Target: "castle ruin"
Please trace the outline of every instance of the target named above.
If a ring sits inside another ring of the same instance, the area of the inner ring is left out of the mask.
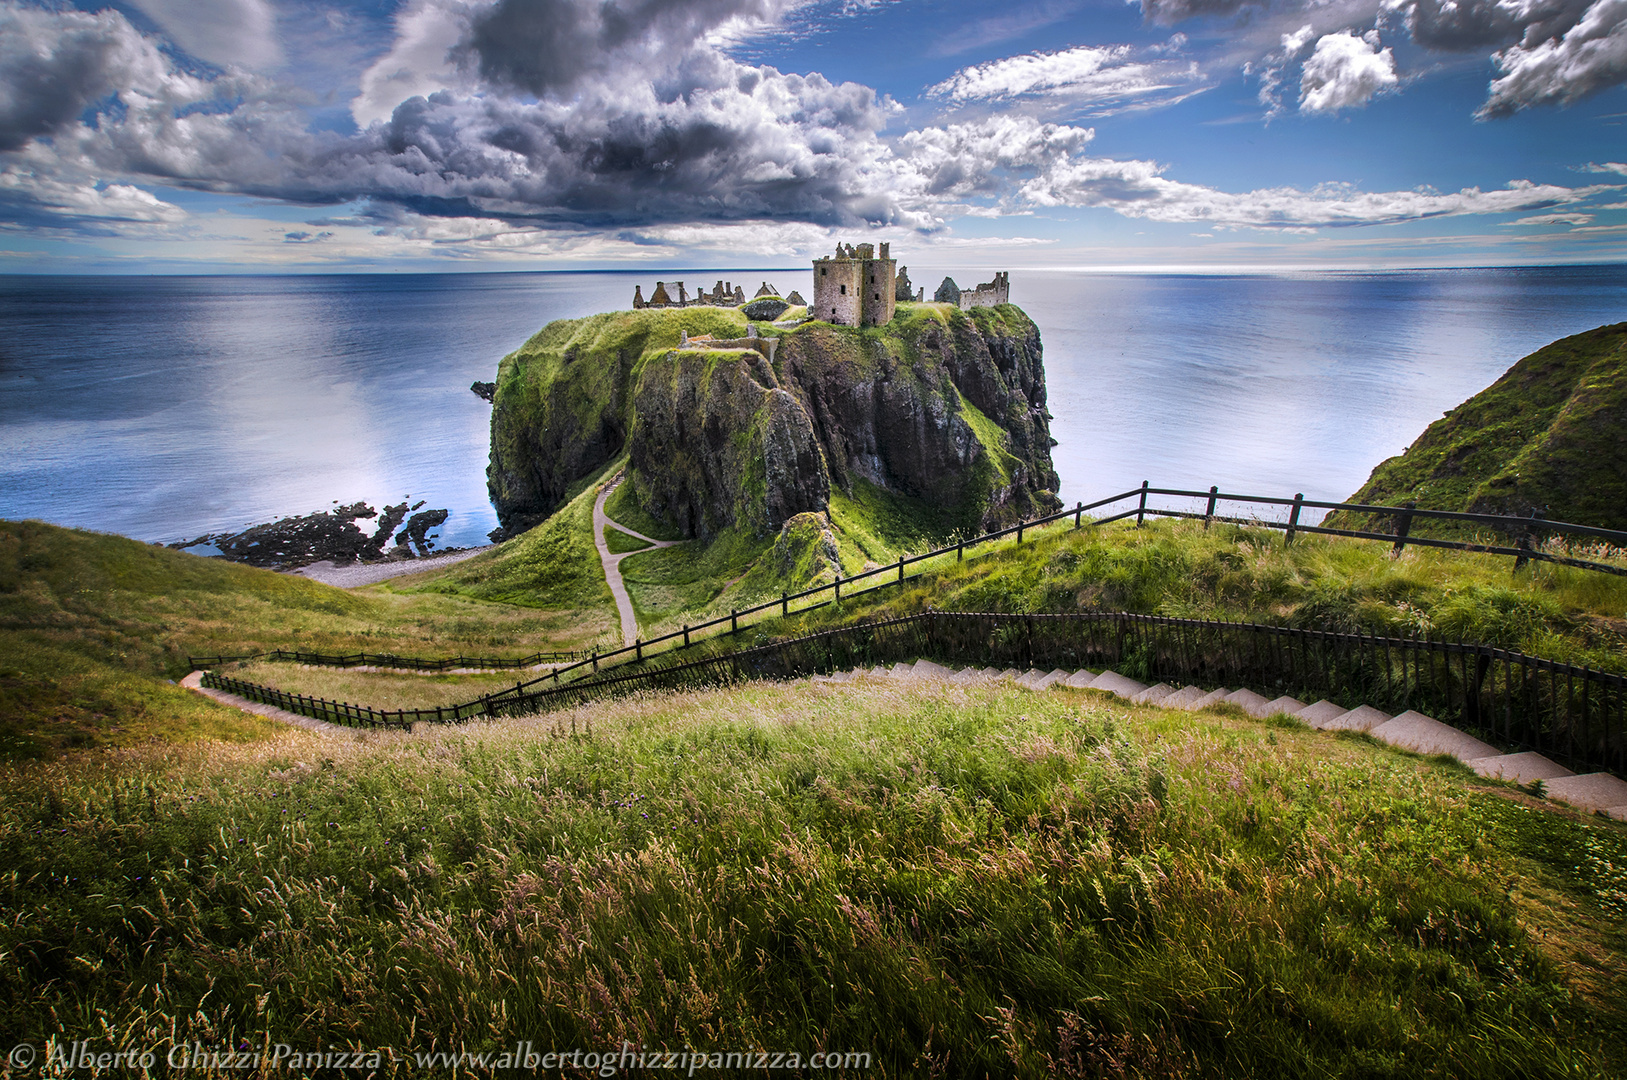
[[[806,317],[835,324],[862,327],[882,326],[893,320],[898,302],[925,302],[925,288],[912,291],[907,269],[896,265],[887,243],[862,245],[838,244],[834,255],[813,260],[814,298]],[[635,310],[702,306],[739,307],[747,303],[743,286],[720,280],[711,291],[702,290],[690,297],[683,281],[657,282],[648,300],[636,284],[632,305]],[[963,291],[947,276],[933,300],[954,304],[963,310],[1009,303],[1009,272],[997,272],[991,281]],[[764,280],[756,294],[757,298],[779,295],[774,286]],[[786,299],[793,308],[807,303],[794,290]]]
[[[896,261],[889,256],[889,243],[881,243],[879,256],[872,244],[838,245],[835,256],[814,260],[814,297],[809,314],[813,318],[837,324],[863,327],[884,325],[893,319],[896,302]]]

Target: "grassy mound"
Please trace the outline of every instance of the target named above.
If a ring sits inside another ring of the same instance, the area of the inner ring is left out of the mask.
[[[1351,502],[1385,505],[1414,501],[1428,509],[1525,515],[1534,506],[1552,519],[1627,531],[1627,322],[1564,338],[1519,361],[1496,382],[1435,422],[1401,455],[1381,463]],[[1355,515],[1345,514],[1332,523],[1356,521]],[[1451,527],[1433,523],[1428,529],[1448,532]]]
[[[874,1055],[866,1075],[1459,1076],[1523,1078],[1618,1075],[1623,1061],[1624,838],[1621,828],[1524,808],[1448,767],[1303,729],[1113,705],[1085,692],[864,686],[839,690],[793,683],[663,697],[490,726],[337,743],[298,731],[273,744],[131,754],[117,763],[0,772],[0,904],[0,1022],[20,1041],[91,1039],[97,1049],[276,1043],[496,1054],[524,1039],[544,1049],[853,1050]]]

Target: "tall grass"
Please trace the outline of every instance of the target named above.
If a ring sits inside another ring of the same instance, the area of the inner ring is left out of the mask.
[[[1577,879],[1529,857],[1518,818],[1496,819],[1501,797],[1465,787],[1460,771],[1302,730],[1108,705],[1092,695],[985,689],[763,685],[652,698],[464,729],[330,741],[300,732],[254,746],[152,749],[0,772],[0,1023],[14,1038],[164,1047],[187,1040],[483,1051],[530,1039],[542,1049],[619,1046],[870,1050],[880,1075],[1598,1077],[1623,1067],[1622,980],[1606,968],[1592,998],[1577,990],[1539,934],[1562,907],[1595,924],[1619,961],[1624,916]],[[1627,866],[1622,830],[1545,815],[1545,852],[1592,844],[1615,866]],[[1508,882],[1526,866],[1551,902],[1515,904]]]

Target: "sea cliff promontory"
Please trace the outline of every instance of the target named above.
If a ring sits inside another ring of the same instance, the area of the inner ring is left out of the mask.
[[[798,514],[825,510],[834,488],[851,495],[861,486],[928,508],[943,529],[982,530],[1058,507],[1039,330],[1012,304],[964,309],[948,303],[898,303],[885,324],[859,326],[809,319],[806,308],[791,308],[778,324],[753,322],[737,307],[697,306],[612,312],[551,323],[501,363],[496,380],[487,484],[504,533],[512,536],[542,521],[562,504],[572,485],[625,454],[628,486],[644,511],[685,538],[711,539],[728,529],[771,536]]]

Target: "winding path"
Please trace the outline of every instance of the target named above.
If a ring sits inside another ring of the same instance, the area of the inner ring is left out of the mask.
[[[640,552],[610,553],[603,531],[607,525],[636,538],[647,542],[655,548],[670,547],[682,541],[660,541],[619,524],[607,516],[604,508],[608,498],[622,481],[623,477],[618,472],[601,491],[593,508],[593,524],[594,542],[601,560],[607,583],[615,601],[624,637],[624,645],[632,646],[638,638],[638,627],[636,616],[619,570],[619,564],[626,556]]]

